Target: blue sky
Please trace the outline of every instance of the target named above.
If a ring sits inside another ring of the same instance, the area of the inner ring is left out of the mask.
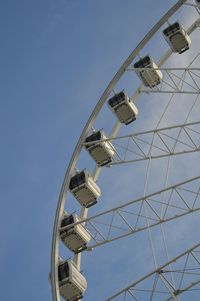
[[[1,41],[0,54],[0,79],[1,83],[0,96],[1,107],[0,114],[1,154],[0,158],[1,174],[1,183],[0,238],[1,242],[0,253],[0,273],[1,301],[15,300],[44,301],[51,300],[51,293],[47,278],[50,267],[50,253],[52,229],[58,196],[65,170],[68,164],[79,135],[93,108],[109,81],[125,58],[150,28],[175,1],[103,0],[43,0],[27,1],[1,0],[0,5],[0,37]],[[101,288],[95,271],[95,277],[91,275],[91,284]],[[103,269],[99,262],[99,270]],[[128,277],[123,283],[128,283]]]

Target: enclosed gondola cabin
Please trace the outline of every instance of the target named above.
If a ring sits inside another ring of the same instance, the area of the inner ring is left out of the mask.
[[[60,293],[63,298],[68,301],[77,301],[83,297],[83,293],[84,293],[87,287],[87,283],[85,278],[79,271],[75,265],[71,260],[66,260],[68,261],[61,262],[59,263],[58,268],[58,277],[59,283]]]
[[[97,165],[97,166],[101,167],[106,165],[112,162],[112,159],[115,153],[115,151],[114,147],[110,141],[100,141],[106,139],[108,139],[107,138],[104,133],[103,130],[100,130],[87,137],[85,141],[85,147],[95,161]]]
[[[75,214],[67,215],[65,214],[61,220],[60,235],[62,241],[65,245],[67,247],[72,251],[76,253],[78,253],[85,249],[86,249],[87,243],[90,241],[91,237],[89,233],[82,224],[72,225],[75,223],[79,222],[80,218]],[[70,226],[66,229],[62,230],[62,228],[67,227],[65,226]]]
[[[93,179],[86,170],[77,173],[72,177],[70,181],[69,188],[72,193],[77,200],[78,200],[81,205],[87,208],[97,203],[97,199],[100,197],[101,193],[100,189]]]
[[[180,54],[184,52],[189,49],[189,46],[191,42],[191,40],[189,36],[184,29],[179,23],[180,22],[175,22],[167,27],[167,28],[163,30],[163,34],[165,39],[169,45],[173,52],[176,52]]]
[[[147,55],[148,56],[146,56],[142,58],[134,64],[135,71],[139,78],[141,79],[145,86],[152,87],[159,85],[163,77],[162,72],[159,70],[157,65],[156,65],[151,57]]]
[[[132,122],[136,120],[136,116],[138,115],[138,111],[136,107],[130,99],[124,92],[125,91],[121,91],[121,92],[115,95],[107,101],[110,108],[114,113],[117,117],[121,123],[123,123],[127,125]]]

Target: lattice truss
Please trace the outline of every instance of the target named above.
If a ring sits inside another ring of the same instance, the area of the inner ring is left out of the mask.
[[[99,246],[127,236],[132,235],[138,232],[161,224],[200,210],[200,176],[196,177],[148,195],[143,197],[126,203],[122,205],[97,214],[74,224],[84,224],[92,236],[92,239],[88,247],[88,249],[94,248]],[[72,225],[61,228],[66,229]]]
[[[139,133],[126,135],[124,136],[113,138],[98,141],[98,143],[105,141],[109,141],[113,144],[115,151],[115,155],[111,164],[111,165],[134,162],[151,159],[166,157],[174,155],[186,154],[187,153],[196,152],[200,150],[200,122],[196,122],[192,123],[184,124],[165,128],[156,129]]]
[[[197,300],[198,298],[200,287],[200,243],[170,261],[164,265],[158,268],[154,271],[148,274],[112,297],[106,300],[127,301],[131,301],[133,300],[138,301],[142,300],[149,301],[165,301],[174,300],[178,301],[183,300]]]
[[[190,64],[186,67],[181,67],[177,68],[173,66],[174,67],[162,67],[154,68],[154,70],[161,70],[163,77],[160,84],[154,87],[148,87],[141,85],[138,91],[145,93],[160,93],[171,94],[169,93],[177,94],[175,93],[182,94],[199,94],[200,90],[200,53],[198,53]],[[149,77],[151,77],[152,68],[137,68],[137,72],[138,71],[146,70],[145,72],[149,73]],[[126,70],[134,72],[136,69],[133,67],[131,67]]]
[[[62,231],[75,225],[82,224],[88,231],[92,238],[88,245],[86,250],[89,250],[136,233],[142,231],[148,230],[154,227],[198,211],[200,210],[200,176],[198,176],[174,185],[125,203],[121,205],[97,214],[70,225],[62,227]],[[138,301],[167,301],[171,300],[180,301],[190,300],[193,293],[198,292],[200,281],[200,243],[169,261],[106,300],[129,301],[133,300]],[[118,137],[84,143],[84,145],[89,144],[102,143],[109,140],[113,145],[115,154],[110,165],[127,163],[198,152],[200,148],[200,121],[188,123],[189,118],[186,118],[185,123],[163,128],[158,128],[150,130]],[[162,93],[171,98],[176,94],[184,94],[188,97],[194,95],[195,100],[199,97],[200,89],[200,52],[196,55],[191,63],[186,67],[182,67],[178,68],[165,66],[165,61],[172,55],[169,49],[157,64],[158,68],[162,73],[162,78],[159,84],[153,87],[147,87],[142,83],[131,99],[135,101],[140,93]],[[183,5],[193,6],[200,16],[200,11],[197,5],[192,1],[188,1]],[[188,34],[192,33],[196,27],[200,27],[200,18],[188,30]],[[53,263],[52,274],[53,279],[52,284],[56,283],[55,269],[57,265]],[[125,72],[136,73],[134,67],[123,68]],[[139,68],[149,73],[150,78],[152,75],[152,68]],[[56,258],[56,240],[54,240],[53,254]],[[76,254],[75,259],[80,261],[80,254]],[[172,66],[176,66],[173,62]],[[198,294],[196,300],[198,300]]]
[[[145,87],[140,90],[141,92],[152,93],[168,93],[195,94],[199,94],[200,90],[200,69],[195,67],[194,68],[190,67],[188,68],[160,68],[158,69],[162,71],[163,77],[163,78],[160,85],[150,88]],[[151,69],[150,67],[149,72]]]

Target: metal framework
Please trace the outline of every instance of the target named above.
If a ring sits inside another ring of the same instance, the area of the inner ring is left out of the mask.
[[[135,200],[88,218],[88,209],[83,208],[80,215],[81,219],[80,223],[86,223],[88,228],[92,235],[93,241],[88,250],[112,241],[146,229],[150,229],[155,226],[199,210],[199,193],[200,189],[199,180],[199,176],[165,188],[152,194],[146,195],[144,190],[144,195],[142,198]],[[188,122],[186,117],[185,123],[163,128],[157,128],[149,131],[117,137],[121,125],[118,121],[113,128],[108,139],[114,143],[116,150],[116,155],[111,165],[147,160],[149,163],[153,159],[171,157],[176,155],[192,153],[199,151],[199,122]],[[172,16],[184,5],[191,7],[200,15],[199,7],[193,1],[179,0],[156,24],[132,52],[119,69],[100,98],[85,126],[74,151],[65,175],[60,193],[55,217],[52,242],[51,259],[51,277],[52,295],[53,301],[60,301],[60,296],[58,278],[59,248],[59,232],[61,220],[67,198],[70,179],[76,169],[77,162],[86,137],[90,132],[97,117],[108,98],[115,89],[118,82],[125,73],[134,71],[131,65],[134,59],[139,55],[141,51],[151,39]],[[135,92],[132,97],[132,101],[136,101],[141,93],[157,93],[170,94],[172,99],[174,95],[179,94],[194,95],[198,99],[200,87],[199,79],[200,77],[199,69],[192,64],[199,59],[199,54],[195,58],[187,67],[181,68],[172,68],[162,67],[167,61],[172,54],[172,50],[167,50],[165,54],[161,57],[157,65],[164,75],[161,85],[153,88],[147,88],[142,84]],[[141,297],[135,296],[140,292],[148,291],[151,295],[149,300],[153,300],[154,296],[159,293],[161,283],[166,298],[163,300],[179,300],[179,295],[185,291],[190,290],[194,285],[198,284],[197,280],[189,283],[182,288],[183,278],[188,274],[186,268],[187,262],[182,270],[181,282],[175,287],[167,277],[167,273],[165,269],[177,260],[194,254],[197,246],[173,259],[158,269],[144,277],[116,295],[106,300],[111,300],[119,296],[124,295],[122,300],[142,300]],[[145,289],[139,288],[137,292],[135,286],[155,275],[152,289]],[[198,17],[195,22],[187,29],[187,33],[191,34],[195,29],[199,27],[200,21]],[[81,258],[81,254],[74,255],[74,262],[80,270]],[[96,167],[92,173],[94,180],[98,179],[101,169]],[[175,270],[170,268],[170,278]],[[191,187],[187,186],[192,183]],[[118,233],[116,236],[116,229]]]
[[[165,157],[172,156],[194,152],[198,152],[200,149],[200,122],[195,122],[191,123],[187,123],[179,125],[151,130],[138,133],[104,139],[95,142],[111,141],[115,148],[115,156],[112,161],[108,166],[119,164],[128,163],[152,159],[156,159]],[[86,145],[90,145],[91,141],[83,144]]]
[[[149,93],[163,93],[168,94],[172,93],[181,94],[199,94],[200,90],[199,81],[200,76],[200,72],[199,68],[192,67],[184,68],[157,68],[153,70],[158,70],[162,71],[163,74],[163,78],[160,86],[157,86],[149,88],[143,87],[139,90],[140,92]],[[149,72],[153,69],[151,68],[137,68],[137,70],[145,70],[149,70]],[[135,68],[128,68],[127,71],[132,71],[136,70]]]
[[[131,300],[140,301],[145,300],[168,301],[173,300],[180,301],[179,296],[186,292],[191,292],[195,293],[200,291],[200,245],[199,243],[194,246],[153,271],[149,273],[145,276],[136,281],[132,284],[111,297],[105,300],[106,301],[116,300],[120,301],[121,300],[126,301]],[[195,296],[198,298],[198,295]]]
[[[103,212],[99,213],[81,221],[62,228],[62,230],[70,228],[72,225],[85,224],[93,239],[92,243],[88,246],[87,250],[90,250],[100,246],[136,233],[153,227],[163,223],[171,221],[200,210],[200,176],[196,177],[158,191],[138,199],[125,203],[122,205]]]

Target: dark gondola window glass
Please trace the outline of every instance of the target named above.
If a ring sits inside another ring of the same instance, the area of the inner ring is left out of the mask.
[[[65,280],[64,279],[69,277],[69,266],[67,262],[64,263],[58,266],[58,277],[59,281]]]
[[[63,227],[74,223],[74,219],[73,215],[70,215],[62,219],[61,223],[61,227]]]
[[[178,22],[175,22],[175,23],[171,25],[164,30],[163,31],[164,35],[169,35],[170,33],[174,33],[179,30],[180,30],[180,26]]]
[[[134,68],[143,68],[147,66],[151,63],[151,60],[149,56],[145,56],[145,57],[141,59],[137,62],[134,64]]]
[[[125,94],[122,90],[121,92],[117,94],[111,98],[110,98],[108,102],[111,107],[113,107],[117,105],[118,104],[119,104],[125,100]]]
[[[86,138],[85,142],[90,142],[94,141],[101,140],[102,136],[102,132],[101,131],[97,131],[99,132],[96,132]],[[86,148],[90,148],[88,147],[95,145],[96,143],[93,144],[87,145],[86,144]]]
[[[76,187],[84,183],[85,183],[85,173],[83,170],[81,173],[77,174],[71,178],[69,187],[71,190]]]

